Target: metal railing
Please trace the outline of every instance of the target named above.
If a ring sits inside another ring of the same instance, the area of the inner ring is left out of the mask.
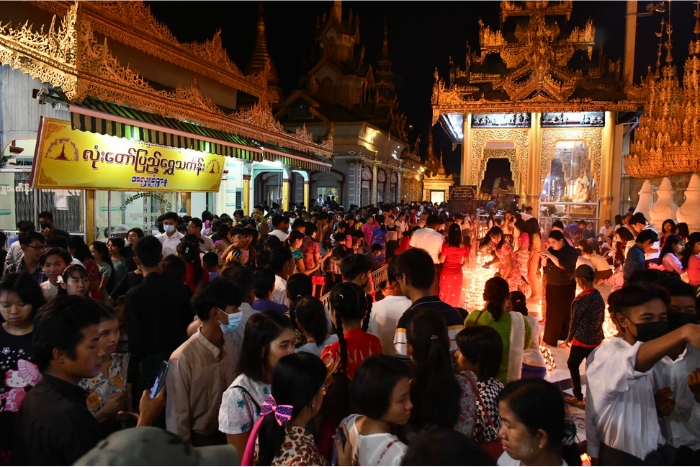
[[[383,266],[376,270],[371,273],[372,283],[376,285],[382,282],[387,280],[388,276],[388,266]],[[322,296],[320,299],[324,306],[325,310],[330,310],[330,292]]]

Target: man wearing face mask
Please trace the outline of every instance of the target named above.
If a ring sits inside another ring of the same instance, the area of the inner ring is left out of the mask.
[[[173,212],[169,212],[163,215],[163,225],[164,233],[156,236],[156,237],[163,246],[162,251],[163,258],[171,254],[176,254],[176,248],[184,236],[184,235],[177,230],[179,216]]]
[[[68,232],[55,228],[54,221],[52,212],[45,211],[38,214],[38,219],[40,226],[40,231],[44,237],[48,237],[54,235],[59,235],[64,237],[70,241],[70,235]]]
[[[218,414],[223,392],[233,381],[231,373],[226,371],[226,366],[231,363],[227,358],[224,335],[233,333],[241,323],[242,313],[239,309],[242,301],[242,292],[234,285],[221,277],[200,286],[191,300],[191,305],[201,323],[197,331],[170,356],[168,373],[166,379],[168,394],[166,405],[166,429],[196,447],[226,444],[226,437],[218,429]]]
[[[588,440],[588,454],[602,465],[671,465],[676,459],[676,449],[666,443],[658,422],[652,368],[670,352],[687,344],[696,348],[700,347],[700,326],[696,324],[686,324],[672,331],[667,320],[667,310],[670,300],[665,290],[651,284],[631,283],[618,291],[611,306],[615,310],[616,320],[623,334],[602,344],[589,355],[586,371],[587,380],[586,397],[586,417],[596,428],[596,436]]]
[[[673,349],[656,364],[653,371],[654,386],[657,390],[656,397],[660,415],[659,421],[663,435],[668,442],[675,447],[687,446],[694,450],[700,450],[700,350],[688,344]],[[695,288],[677,278],[668,277],[655,283],[667,290],[670,297],[670,303],[667,310],[669,330],[673,331],[688,323],[697,324],[698,318],[695,292]]]

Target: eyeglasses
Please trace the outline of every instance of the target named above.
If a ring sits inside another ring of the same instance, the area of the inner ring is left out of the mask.
[[[27,245],[28,248],[32,248],[38,250],[42,250],[46,249],[46,246],[44,245],[39,246],[31,245]]]

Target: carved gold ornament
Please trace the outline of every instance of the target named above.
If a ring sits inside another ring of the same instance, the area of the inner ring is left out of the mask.
[[[490,154],[500,154],[496,157],[508,158],[511,166],[511,171],[516,189],[527,186],[527,160],[529,152],[529,130],[515,129],[488,129],[480,130],[476,129],[472,131],[472,149],[471,180],[475,181],[479,180],[483,180],[486,168],[486,164],[488,159],[485,148],[487,141],[511,141],[516,145],[515,149],[509,150],[488,150]]]

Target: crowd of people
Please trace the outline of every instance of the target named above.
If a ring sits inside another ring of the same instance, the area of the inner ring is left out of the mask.
[[[6,240],[4,275],[0,279],[0,364],[6,377],[0,387],[0,464],[71,465],[159,463],[147,449],[129,447],[137,440],[151,444],[170,464],[292,465],[580,465],[583,450],[599,465],[697,465],[700,442],[700,334],[696,304],[700,275],[700,235],[667,220],[658,235],[639,212],[608,222],[596,233],[586,220],[565,225],[558,220],[545,232],[527,207],[499,214],[451,213],[447,204],[421,203],[342,208],[332,198],[309,211],[256,205],[251,213],[213,214],[205,210],[199,218],[168,212],[158,219],[156,236],[137,228],[90,244],[55,227],[51,212],[39,213],[39,232],[31,221],[19,221],[17,236]],[[566,398],[559,387],[545,380],[546,366],[540,342],[568,347],[573,395]],[[465,265],[495,269],[483,290],[463,290]],[[567,403],[586,409],[586,447],[577,444],[576,428],[567,417]],[[465,310],[465,294],[483,294],[483,310]],[[602,330],[607,311],[618,332],[607,341]],[[528,313],[528,302],[543,299],[541,320]],[[605,300],[598,289],[605,282],[614,290]],[[581,383],[580,366],[586,361],[586,387]],[[476,265],[477,254],[493,259]]]

